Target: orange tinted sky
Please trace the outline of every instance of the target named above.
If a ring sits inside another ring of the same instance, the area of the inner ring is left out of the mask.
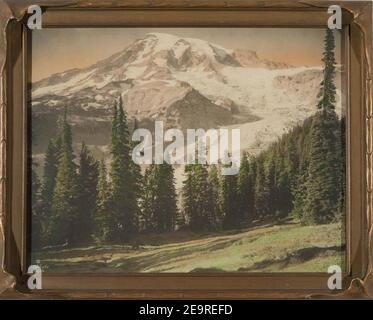
[[[159,28],[128,28],[86,29],[81,28],[77,29],[45,29],[33,31],[33,52],[32,56],[33,70],[32,79],[36,81],[56,73],[65,71],[69,69],[86,67],[123,49],[137,39],[143,38],[148,32],[163,32],[181,36],[197,38],[209,41],[230,49],[247,49],[256,51],[259,57],[281,62],[285,62],[294,65],[320,65],[323,48],[324,29],[304,28],[293,29],[283,28]],[[340,35],[336,33],[336,54],[338,62],[340,58]]]

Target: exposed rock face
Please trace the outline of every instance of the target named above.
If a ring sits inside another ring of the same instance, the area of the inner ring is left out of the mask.
[[[260,59],[255,51],[252,51],[239,49],[234,51],[232,55],[236,61],[238,61],[241,66],[244,67],[264,68],[273,69],[283,69],[290,68],[291,66],[285,63],[271,61]]]

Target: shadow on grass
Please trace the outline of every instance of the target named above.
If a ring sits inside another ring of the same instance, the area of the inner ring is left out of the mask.
[[[329,247],[309,247],[300,249],[290,254],[284,258],[275,260],[273,259],[267,259],[256,263],[251,266],[246,268],[241,268],[237,270],[240,272],[244,272],[257,270],[264,269],[271,267],[275,265],[278,269],[284,268],[290,265],[303,263],[319,257],[325,257],[334,255],[336,252],[340,252],[344,250],[346,246],[333,246]]]
[[[70,256],[85,256],[88,252],[90,256],[92,253],[102,254],[109,253],[113,254],[126,252],[130,253],[140,250],[146,250],[144,246],[158,246],[183,243],[195,240],[202,240],[217,237],[230,236],[247,232],[260,228],[284,225],[296,224],[290,219],[268,220],[257,220],[248,225],[242,226],[242,228],[197,233],[190,231],[179,231],[161,234],[141,234],[134,237],[130,242],[119,244],[105,245],[101,246],[95,245],[88,245],[84,247],[78,247],[54,246],[46,247],[38,251],[33,251],[33,255],[37,260],[41,257],[46,258],[53,258],[57,255],[62,258],[63,257],[67,258]]]
[[[273,259],[267,259],[256,263],[249,267],[241,268],[238,269],[237,272],[263,272],[263,270],[267,268],[276,266],[276,269],[279,270],[289,266],[306,262],[316,258],[322,257],[333,256],[336,252],[340,252],[345,250],[345,246],[333,246],[324,248],[320,247],[311,247],[299,249],[298,251],[294,252],[282,259],[275,260]],[[214,273],[221,273],[227,271],[221,269],[215,268],[197,268],[190,271],[190,272],[195,273],[204,273],[209,272]]]

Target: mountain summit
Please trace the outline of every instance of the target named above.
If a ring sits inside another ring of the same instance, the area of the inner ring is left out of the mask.
[[[322,76],[322,68],[293,67],[286,64],[261,59],[255,52],[246,50],[230,50],[204,40],[180,37],[163,33],[151,33],[136,41],[122,51],[87,68],[71,70],[51,76],[33,84],[32,93],[32,106],[37,130],[42,131],[42,136],[50,136],[53,132],[55,125],[51,124],[47,130],[37,125],[41,121],[56,121],[51,111],[61,110],[67,105],[77,138],[94,145],[105,145],[108,140],[100,136],[105,136],[110,125],[110,117],[114,100],[121,94],[129,118],[136,118],[142,126],[148,127],[153,120],[165,120],[166,127],[191,128],[215,128],[223,126],[239,126],[241,130],[242,147],[255,152],[264,148],[290,127],[312,114],[316,109],[317,95]],[[43,137],[37,143],[44,144]]]

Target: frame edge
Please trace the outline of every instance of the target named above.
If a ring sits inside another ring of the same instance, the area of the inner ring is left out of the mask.
[[[323,298],[373,298],[373,129],[372,52],[372,47],[367,46],[372,42],[368,40],[372,29],[372,3],[367,1],[349,1],[343,4],[343,8],[350,12],[354,18],[352,22],[361,32],[363,40],[365,74],[363,74],[364,109],[365,131],[365,155],[366,159],[364,169],[365,175],[365,206],[367,225],[366,235],[368,239],[367,250],[368,265],[364,277],[360,278],[353,278],[349,288],[340,294],[332,295],[314,295],[306,296],[302,293],[294,294],[294,297]],[[6,70],[8,46],[7,41],[7,28],[10,21],[14,20],[21,21],[27,11],[27,5],[23,3],[15,5],[12,1],[0,0],[0,69],[0,172],[0,295],[30,298],[44,297],[57,298],[73,297],[78,294],[64,292],[60,295],[46,294],[40,294],[30,295],[21,293],[15,289],[17,282],[16,277],[8,272],[5,263],[6,240],[8,213],[8,205],[7,150],[8,146],[7,125],[7,81]],[[175,7],[182,9],[204,7],[209,7],[206,1],[201,1],[199,6],[195,1],[190,3],[180,0],[171,2],[167,1],[160,1],[153,6],[153,1],[141,1],[137,2],[128,0],[114,1],[96,1],[98,6],[121,8],[131,8],[142,7],[149,8],[160,7],[164,8]],[[290,2],[284,1],[264,2],[264,7],[280,7],[288,5],[294,8],[306,8],[310,6],[316,6],[325,7],[334,1],[327,1]],[[80,9],[93,7],[90,1],[63,1],[38,1],[41,6],[45,5],[47,7],[62,6]],[[252,8],[258,5],[257,1],[241,1],[213,1],[221,8],[241,7]],[[149,295],[136,293],[117,294],[97,293],[97,297],[106,298],[138,297],[149,298],[154,298],[154,294],[158,296],[155,291]],[[184,298],[184,293],[175,293],[169,296]],[[220,297],[233,296],[236,294],[223,293]],[[254,297],[260,295],[252,293],[246,295]],[[199,295],[208,296],[208,292]],[[167,298],[164,292],[161,296]],[[219,293],[214,294],[218,299]],[[239,294],[236,298],[242,298]]]

